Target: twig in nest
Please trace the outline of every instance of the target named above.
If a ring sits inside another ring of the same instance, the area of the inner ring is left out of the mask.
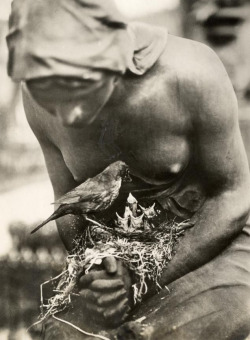
[[[43,314],[44,301],[43,298],[43,287],[44,285],[56,280],[63,276],[67,271],[69,269],[67,269],[61,273],[57,276],[49,280],[48,280],[40,285],[40,296],[41,310],[42,316]]]

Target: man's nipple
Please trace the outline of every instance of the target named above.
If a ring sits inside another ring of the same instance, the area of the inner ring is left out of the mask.
[[[175,174],[179,173],[181,171],[182,167],[181,163],[175,163],[170,166],[169,167],[169,172]]]

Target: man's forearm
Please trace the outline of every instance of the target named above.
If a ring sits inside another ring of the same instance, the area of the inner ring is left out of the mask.
[[[69,251],[73,250],[75,248],[76,244],[75,240],[80,236],[81,236],[83,232],[86,225],[86,222],[84,218],[80,216],[68,215],[65,216],[60,218],[56,220],[56,222],[59,234],[61,239],[64,244],[66,249]]]
[[[250,203],[245,189],[240,192],[235,193],[231,192],[224,193],[216,197],[207,200],[201,209],[193,217],[194,227],[186,231],[185,235],[180,241],[175,254],[172,260],[168,265],[163,273],[161,281],[162,285],[168,284],[203,265],[219,254],[240,232],[244,226],[248,216]]]

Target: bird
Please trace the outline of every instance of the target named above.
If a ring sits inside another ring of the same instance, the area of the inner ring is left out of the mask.
[[[52,204],[59,205],[59,206],[49,218],[44,221],[31,231],[31,234],[33,234],[49,222],[58,218],[69,214],[76,215],[85,215],[97,212],[103,211],[110,207],[116,199],[118,197],[122,182],[130,182],[131,178],[129,175],[129,168],[123,161],[116,161],[103,170],[101,173],[92,178],[90,178],[78,186],[61,197]]]

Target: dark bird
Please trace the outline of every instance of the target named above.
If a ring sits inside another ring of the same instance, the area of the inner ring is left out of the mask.
[[[67,193],[52,204],[60,205],[51,216],[35,228],[31,233],[32,234],[49,222],[58,218],[69,214],[78,215],[83,215],[103,211],[110,207],[117,197],[118,197],[122,182],[127,182],[131,180],[128,167],[123,161],[117,161],[109,166],[102,172],[94,177],[87,180],[83,183]]]

